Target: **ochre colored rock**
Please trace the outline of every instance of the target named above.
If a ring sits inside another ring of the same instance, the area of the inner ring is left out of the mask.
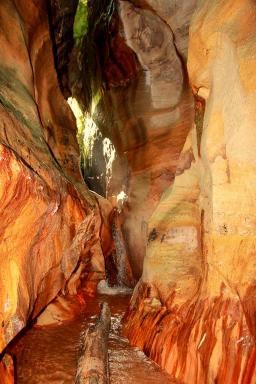
[[[122,239],[122,247],[116,244],[116,248],[122,249],[132,270],[123,281],[132,285],[131,275],[138,279],[142,273],[147,240],[147,227],[149,219],[159,201],[164,190],[170,186],[174,179],[179,156],[193,121],[193,100],[185,65],[187,55],[188,37],[188,27],[196,1],[182,1],[177,4],[160,1],[119,1],[118,3],[118,12],[114,12],[104,39],[98,40],[107,26],[97,24],[97,13],[106,11],[101,3],[94,7],[90,2],[88,6],[88,34],[94,42],[95,51],[92,59],[91,43],[87,38],[74,48],[70,57],[70,88],[84,110],[88,111],[92,119],[88,124],[97,125],[97,129],[85,137],[87,156],[84,163],[85,171],[90,186],[101,193],[106,193],[106,197],[111,201],[118,201],[120,195],[126,196],[121,208],[116,205],[118,212],[117,222],[121,223],[118,239]],[[96,26],[90,29],[93,20]],[[91,103],[87,102],[90,95]],[[99,62],[102,67],[99,71]]]
[[[195,129],[189,134],[178,163],[174,184],[165,191],[157,207],[149,220],[147,249],[143,268],[142,281],[154,286],[157,290],[159,298],[167,307],[171,298],[171,305],[182,305],[189,299],[197,294],[199,288],[201,283],[204,265],[202,260],[200,235],[201,227],[201,222],[200,211],[198,201],[200,192],[199,185],[199,179],[197,171],[196,160],[193,153],[192,144],[196,140],[195,133]],[[176,296],[173,298],[174,291]]]
[[[180,157],[173,186],[165,191],[149,222],[149,238],[141,281],[138,283],[125,324],[126,332],[132,342],[144,350],[172,375],[186,383],[205,384],[216,383],[256,383],[255,272],[255,222],[255,180],[256,176],[255,159],[256,142],[255,127],[256,106],[255,97],[256,86],[255,77],[255,5],[250,1],[210,1],[199,1],[190,26],[188,65],[191,86],[195,94],[195,128],[191,131]],[[152,304],[154,298],[161,301],[162,306],[156,309]]]
[[[255,83],[256,6],[251,0],[183,0],[178,2],[159,0],[120,0],[109,27],[103,26],[109,34],[94,57],[91,50],[88,61],[95,62],[95,76],[91,72],[86,84],[87,69],[80,63],[83,45],[76,45],[69,64],[68,55],[73,43],[69,27],[62,31],[58,20],[58,4],[52,0],[51,34],[56,38],[51,40],[48,22],[49,10],[43,0],[5,0],[0,5],[0,206],[1,214],[0,237],[0,352],[25,326],[29,318],[34,318],[52,301],[37,323],[45,324],[66,319],[79,308],[79,304],[71,308],[61,296],[52,302],[59,293],[73,295],[74,302],[79,299],[79,288],[92,295],[99,279],[105,279],[105,259],[110,272],[111,279],[131,286],[139,278],[125,321],[125,332],[133,344],[138,346],[177,379],[187,384],[254,384],[256,380],[256,292],[255,235],[256,229],[255,188],[256,182]],[[89,109],[98,128],[95,146],[91,152],[99,156],[94,183],[106,174],[106,200],[90,192],[82,180],[78,164],[79,156],[74,118],[60,90],[60,85],[65,94],[74,92],[85,109]],[[6,384],[13,383],[13,364],[6,354],[0,362],[0,379]],[[63,14],[69,10],[74,18],[75,1]],[[54,63],[52,44],[56,44]]]
[[[119,211],[119,220],[122,224],[122,235],[133,274],[136,279],[141,276],[142,272],[147,240],[147,229],[148,221],[159,201],[163,192],[173,181],[176,170],[178,158],[193,120],[193,99],[188,84],[185,66],[185,59],[187,51],[188,33],[188,25],[194,7],[193,2],[188,6],[184,0],[178,13],[182,20],[178,21],[175,15],[172,19],[173,7],[168,7],[167,2],[155,3],[156,8],[152,9],[146,2],[137,2],[119,1],[118,11],[121,22],[119,26],[119,33],[125,41],[126,46],[136,54],[138,65],[138,69],[135,78],[130,75],[130,81],[118,87],[113,86],[106,90],[94,110],[93,118],[102,134],[102,142],[107,138],[112,142],[115,149],[114,159],[112,163],[112,173],[107,177],[106,195],[109,200],[116,200],[121,193],[127,197]],[[106,169],[106,163],[94,157],[90,162],[94,164],[92,173],[101,175]],[[100,151],[99,138],[95,142],[95,154]],[[122,57],[116,57],[116,62],[122,64]],[[183,30],[179,27],[179,22],[184,24]],[[176,46],[176,37],[179,41],[179,46]],[[93,184],[97,184],[96,175]]]
[[[15,337],[26,324],[28,319],[37,315],[48,303],[54,299],[60,290],[69,291],[67,282],[74,272],[69,288],[72,294],[76,291],[77,269],[82,268],[79,264],[90,258],[90,248],[97,245],[101,250],[100,235],[106,239],[105,252],[111,247],[111,232],[106,229],[109,207],[100,212],[103,203],[98,203],[96,198],[90,193],[82,179],[79,168],[79,152],[76,137],[75,119],[60,91],[52,53],[52,44],[49,33],[47,7],[45,1],[8,0],[0,3],[0,43],[1,47],[0,82],[0,210],[1,214],[0,237],[1,260],[0,277],[0,352]],[[105,205],[112,207],[107,201]]]
[[[85,296],[81,292],[77,295],[72,295],[65,296],[59,295],[54,301],[50,303],[42,313],[37,317],[35,325],[37,327],[52,325],[61,325],[63,322],[70,321],[77,317],[81,312],[86,300]]]
[[[3,358],[1,359],[0,364],[0,372],[1,384],[14,384],[14,366],[12,358],[9,354],[5,354]]]

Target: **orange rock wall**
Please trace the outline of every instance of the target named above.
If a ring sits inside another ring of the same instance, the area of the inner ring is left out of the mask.
[[[197,2],[184,0],[179,2],[140,0],[129,1],[119,0],[120,35],[111,40],[115,53],[106,64],[107,89],[94,110],[94,117],[104,138],[109,138],[117,151],[113,164],[113,176],[108,179],[107,192],[109,200],[118,202],[113,220],[120,247],[130,260],[133,274],[138,281],[125,322],[125,331],[133,344],[141,348],[172,375],[184,383],[207,384],[215,383],[252,384],[256,382],[255,261],[255,151],[256,147],[255,124],[255,5],[250,0],[201,0]],[[80,273],[87,278],[83,266],[90,256],[91,275],[103,272],[103,254],[110,254],[113,247],[108,220],[111,204],[89,192],[82,180],[78,165],[79,157],[74,118],[60,91],[53,58],[46,5],[42,0],[6,0],[0,4],[0,64],[0,250],[1,263],[0,276],[0,352],[21,331],[29,318],[37,315],[61,290],[75,293]],[[12,378],[12,364],[6,356],[0,363],[0,371],[8,384]],[[126,194],[123,205],[117,200],[121,190]]]
[[[0,339],[0,352],[14,338],[27,323],[28,318],[36,316],[57,294],[61,289],[65,290],[66,283],[76,268],[80,259],[86,258],[92,245],[101,247],[99,239],[101,235],[106,240],[105,251],[111,248],[107,217],[111,208],[107,202],[97,201],[88,190],[81,177],[79,167],[79,153],[77,141],[75,120],[67,103],[61,94],[54,66],[46,5],[45,1],[7,0],[0,3],[0,47],[0,210],[1,214],[0,237],[0,322],[1,326]]]
[[[138,345],[172,375],[186,383],[233,383],[256,383],[255,312],[255,216],[254,212],[255,188],[255,86],[253,69],[255,65],[255,5],[250,1],[210,1],[199,1],[190,26],[188,68],[190,81],[195,97],[195,124],[188,136],[179,158],[174,184],[165,191],[149,222],[149,240],[144,261],[142,277],[137,286],[125,324],[126,332],[133,344]]]
[[[137,59],[137,72],[128,78],[125,83],[113,84],[109,82],[109,88],[105,91],[94,112],[93,117],[103,135],[102,141],[106,136],[112,142],[116,152],[107,184],[107,198],[114,202],[120,193],[125,193],[127,197],[119,213],[126,250],[135,278],[141,278],[148,234],[147,228],[149,219],[160,199],[163,192],[173,181],[179,156],[193,121],[193,100],[191,91],[189,87],[185,64],[187,52],[188,34],[188,26],[194,7],[194,2],[189,3],[185,1],[176,8],[172,5],[168,6],[166,2],[140,2],[118,1],[118,14],[120,19],[119,32],[123,38],[128,49],[134,53]],[[116,55],[116,61],[120,68],[126,64],[121,55]]]
[[[13,362],[11,356],[6,354],[0,362],[0,373],[1,383],[4,384],[14,384],[14,367]]]

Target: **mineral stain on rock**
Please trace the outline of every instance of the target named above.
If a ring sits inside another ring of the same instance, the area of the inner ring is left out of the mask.
[[[155,228],[154,227],[150,233],[149,232],[148,239],[148,243],[152,241],[155,241],[157,239],[158,235],[158,234]]]
[[[83,315],[94,322],[97,286],[112,294],[134,291],[130,300],[114,296],[108,300],[120,301],[116,308],[109,342],[110,362],[114,382],[163,382],[174,379],[187,384],[254,384],[256,380],[255,270],[256,228],[255,189],[256,182],[255,85],[256,4],[249,0],[204,1],[130,0],[49,0],[9,0],[0,2],[0,218],[0,384],[13,384],[16,369],[26,384],[36,382],[40,369],[44,370],[41,382],[74,381],[77,355],[72,343],[76,340]],[[24,371],[13,361],[10,352],[27,341],[30,362],[23,361]],[[42,368],[40,353],[34,349],[40,339],[43,346],[51,331],[53,338],[48,347],[54,352]],[[172,376],[166,376],[135,348],[139,348]],[[48,381],[47,363],[58,368]],[[121,315],[125,312],[123,329],[132,346],[121,335]],[[62,342],[63,356],[57,355]],[[147,365],[151,374],[145,379]]]

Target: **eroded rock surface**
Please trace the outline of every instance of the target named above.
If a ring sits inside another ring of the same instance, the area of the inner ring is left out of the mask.
[[[248,1],[199,1],[190,28],[188,66],[191,85],[195,95],[195,128],[191,131],[180,157],[173,187],[166,190],[149,223],[151,237],[147,249],[142,278],[137,288],[130,311],[127,332],[132,342],[144,349],[171,374],[187,383],[254,383],[256,378],[255,363],[255,265],[254,261],[255,251],[254,185],[255,181],[255,85],[253,67],[255,63],[255,5]]]
[[[112,208],[107,202],[102,209],[102,203],[91,194],[82,180],[79,168],[79,152],[76,136],[75,120],[71,111],[60,90],[55,70],[48,21],[46,2],[39,1],[8,0],[0,3],[0,19],[1,23],[0,40],[1,49],[0,82],[0,207],[1,215],[0,238],[1,257],[0,280],[0,352],[12,340],[27,323],[28,318],[36,316],[57,294],[61,290],[70,289],[66,284],[80,262],[90,256],[90,247],[98,245],[101,251],[100,237],[106,239],[105,248],[111,247],[107,238],[111,235],[105,225],[107,216]]]
[[[205,384],[215,383],[252,384],[256,381],[255,262],[255,152],[256,147],[255,122],[255,5],[250,0],[158,1],[145,0],[89,2],[86,30],[80,40],[75,42],[70,29],[74,21],[77,2],[50,1],[51,14],[43,1],[7,0],[0,5],[1,32],[0,101],[0,202],[2,222],[0,228],[1,256],[0,285],[1,351],[26,324],[28,318],[36,316],[61,290],[76,294],[80,279],[91,280],[93,287],[104,274],[104,256],[112,254],[108,261],[111,269],[117,268],[113,280],[130,285],[138,280],[125,323],[125,331],[133,344],[137,345],[174,377],[186,383]],[[109,201],[91,194],[83,183],[78,165],[78,151],[74,118],[59,88],[66,96],[73,95],[98,129],[84,170],[94,188],[105,193]],[[12,380],[12,362],[7,355],[0,365],[7,384]],[[41,321],[51,320],[54,303]],[[67,15],[71,17],[63,30],[62,26]],[[51,37],[47,17],[50,16]],[[112,236],[117,244],[114,252]]]
[[[188,25],[195,3],[182,2],[173,13],[173,6],[168,6],[166,2],[150,4],[146,2],[118,1],[119,28],[115,33],[120,35],[115,41],[123,42],[114,47],[116,65],[120,68],[129,66],[135,70],[125,73],[125,81],[114,81],[119,78],[112,71],[113,81],[108,80],[108,86],[93,111],[93,118],[102,134],[102,138],[95,141],[95,153],[99,153],[101,140],[104,149],[104,137],[109,139],[115,151],[112,161],[112,174],[107,176],[106,195],[116,205],[120,195],[126,196],[119,213],[126,250],[135,278],[139,278],[142,272],[147,240],[147,227],[149,219],[160,199],[163,192],[173,181],[176,170],[178,158],[193,120],[193,100],[188,84],[185,62],[187,53],[188,35]],[[106,168],[106,161],[96,163],[95,156],[91,164],[96,173],[94,184],[100,179]],[[115,52],[134,52],[124,55]]]

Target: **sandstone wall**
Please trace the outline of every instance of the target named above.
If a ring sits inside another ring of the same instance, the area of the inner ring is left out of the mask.
[[[65,286],[81,258],[86,258],[92,244],[99,244],[100,235],[106,239],[110,237],[105,218],[109,213],[109,205],[102,200],[98,202],[88,190],[81,177],[79,167],[79,151],[76,139],[76,129],[75,120],[67,103],[61,94],[54,65],[46,5],[44,1],[7,0],[0,3],[0,47],[0,199],[1,224],[0,229],[0,322],[1,326],[0,339],[0,353],[27,323],[28,318],[36,316]]]
[[[178,158],[193,120],[193,100],[189,87],[185,64],[187,52],[188,28],[195,2],[180,2],[176,8],[168,2],[160,2],[118,1],[119,27],[118,45],[112,46],[111,58],[115,57],[115,66],[105,68],[108,74],[108,87],[94,111],[93,117],[103,136],[109,138],[115,149],[115,157],[112,163],[112,174],[108,178],[106,192],[107,198],[115,202],[121,192],[126,196],[120,215],[124,240],[134,275],[137,279],[141,276],[146,247],[149,219],[160,199],[163,192],[173,182]],[[100,167],[103,171],[107,165],[103,163]],[[95,152],[99,153],[98,140]]]
[[[255,362],[256,355],[255,340],[255,192],[255,89],[255,5],[250,1],[209,1],[198,1],[190,28],[188,66],[190,81],[195,97],[195,126],[188,137],[179,160],[174,185],[165,191],[149,222],[150,237],[147,248],[142,277],[134,295],[126,329],[131,341],[142,348],[171,374],[187,383],[254,383],[256,379]]]

